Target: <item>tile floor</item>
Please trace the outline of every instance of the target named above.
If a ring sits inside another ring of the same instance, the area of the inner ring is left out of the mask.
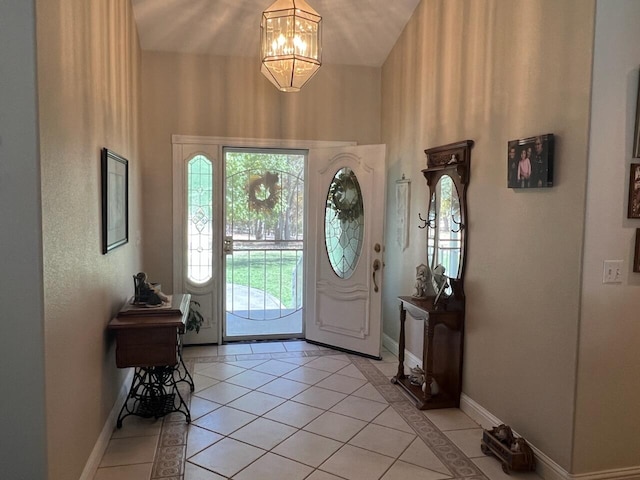
[[[194,377],[195,393],[188,395],[193,422],[187,425],[182,414],[172,414],[160,420],[126,417],[122,429],[115,429],[94,480],[211,480],[226,479],[249,480],[400,480],[479,479],[502,480],[541,480],[534,473],[505,475],[497,461],[482,454],[479,448],[482,428],[457,408],[419,412],[388,379],[396,373],[397,359],[386,350],[381,361],[370,360],[297,341],[184,348],[183,355]]]

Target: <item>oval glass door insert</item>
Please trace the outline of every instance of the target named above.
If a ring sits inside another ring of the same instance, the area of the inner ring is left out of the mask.
[[[325,213],[325,244],[330,265],[337,276],[343,279],[348,279],[354,272],[361,254],[364,234],[364,209],[361,189],[355,173],[349,167],[342,167],[334,176],[328,190]]]

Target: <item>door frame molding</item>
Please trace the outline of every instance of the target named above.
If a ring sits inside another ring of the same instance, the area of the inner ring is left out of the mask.
[[[171,137],[172,147],[172,198],[173,202],[172,217],[173,245],[172,252],[172,273],[173,277],[172,286],[174,291],[182,285],[184,265],[180,265],[174,260],[184,253],[184,233],[181,227],[184,223],[185,207],[184,203],[186,183],[182,153],[182,145],[212,145],[217,147],[217,156],[219,160],[221,173],[214,178],[214,186],[221,191],[225,186],[223,148],[227,147],[254,148],[276,148],[308,150],[312,148],[320,148],[350,146],[355,146],[358,142],[350,141],[335,141],[255,138],[233,137],[202,136],[173,134]],[[225,311],[223,282],[221,277],[219,284],[220,293],[216,302],[214,315],[218,316],[217,329],[218,345],[223,343],[223,316]],[[214,238],[214,245],[219,245],[218,260],[223,261],[222,245],[224,233],[221,228]],[[214,198],[214,215],[218,215],[223,219],[222,202]],[[304,217],[304,238],[307,238],[308,202],[305,202]],[[304,193],[306,199],[308,194],[307,168],[305,166]],[[304,241],[303,254],[304,262],[308,257],[307,245]],[[303,331],[304,329],[304,308],[303,310]]]

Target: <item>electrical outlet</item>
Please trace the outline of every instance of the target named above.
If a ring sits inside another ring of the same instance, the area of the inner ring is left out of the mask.
[[[603,283],[622,283],[622,276],[623,260],[604,260],[603,277]]]

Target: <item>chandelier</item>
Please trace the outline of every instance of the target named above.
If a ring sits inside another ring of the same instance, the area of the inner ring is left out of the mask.
[[[322,39],[321,30],[321,16],[303,0],[277,0],[262,13],[261,30],[261,59],[262,63],[261,72],[280,90],[284,92],[297,92],[317,72],[321,65],[321,43]]]

